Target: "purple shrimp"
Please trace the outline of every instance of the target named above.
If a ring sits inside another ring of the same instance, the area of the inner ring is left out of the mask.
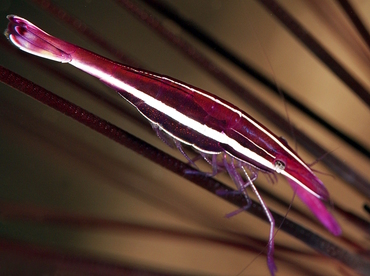
[[[10,15],[8,28],[6,34],[9,40],[20,49],[34,55],[64,63],[68,63],[98,78],[103,82],[117,91],[121,96],[135,107],[144,117],[148,119],[158,136],[167,141],[172,140],[183,155],[192,162],[183,150],[181,144],[192,146],[206,161],[212,165],[214,174],[222,170],[226,170],[236,184],[238,191],[248,199],[246,188],[250,186],[261,203],[270,223],[270,228],[267,259],[267,263],[272,276],[277,269],[273,259],[274,247],[274,218],[253,183],[259,171],[271,174],[279,173],[287,178],[289,183],[301,199],[311,210],[326,228],[335,235],[341,235],[341,228],[322,202],[329,200],[329,194],[322,182],[318,179],[310,168],[285,141],[274,134],[250,116],[233,105],[207,92],[171,78],[119,64],[79,47],[51,36],[26,20],[17,16]]]

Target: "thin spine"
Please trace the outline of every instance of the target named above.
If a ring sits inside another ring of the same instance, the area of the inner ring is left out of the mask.
[[[268,9],[277,18],[302,42],[307,46],[316,57],[323,61],[326,66],[345,84],[346,84],[356,96],[360,98],[367,107],[370,108],[370,94],[363,85],[342,66],[311,34],[277,2],[273,0],[257,0]]]

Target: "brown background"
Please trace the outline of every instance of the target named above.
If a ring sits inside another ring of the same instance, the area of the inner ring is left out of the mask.
[[[17,207],[38,208],[70,214],[117,220],[141,226],[141,231],[128,227],[112,230],[101,227],[91,228],[34,221],[1,219],[0,238],[28,242],[80,256],[88,256],[109,262],[125,263],[162,271],[211,275],[235,275],[250,263],[243,275],[267,275],[268,271],[264,254],[251,263],[258,253],[194,237],[198,234],[243,243],[247,241],[226,235],[223,231],[231,231],[267,241],[269,225],[248,214],[242,214],[227,220],[223,215],[232,211],[235,207],[81,125],[1,83],[0,88],[0,198],[2,203],[15,203]],[[196,23],[240,56],[276,80],[278,86],[284,86],[319,115],[370,148],[370,119],[368,107],[282,26],[259,3],[252,1],[169,1],[180,13]],[[176,78],[211,92],[237,105],[294,145],[294,138],[273,126],[260,115],[265,111],[253,109],[125,11],[111,1],[63,1],[53,1],[69,14],[78,18],[106,40],[128,54],[144,68]],[[183,160],[179,153],[161,142],[138,112],[104,85],[69,66],[41,60],[56,70],[70,74],[82,85],[92,87],[106,97],[111,97],[143,124],[115,111],[34,63],[27,55],[14,50],[2,36],[0,60],[1,65],[106,119],[133,134]],[[287,1],[278,1],[310,32],[366,87],[370,86],[370,53],[335,1]],[[307,246],[280,231],[276,237],[276,245],[288,246],[289,250],[275,250],[279,275],[340,275],[348,269],[336,262],[319,255]],[[4,30],[7,24],[6,14],[16,14],[26,18],[49,33],[116,60],[116,58],[67,26],[31,1],[3,1],[0,5],[0,25]],[[370,181],[370,161],[290,106],[288,108],[289,117],[295,125]],[[328,189],[334,202],[364,218],[369,218],[362,208],[369,199],[349,186],[319,162],[314,168],[326,174],[320,176]],[[264,88],[221,58],[201,46],[168,21],[163,23],[199,48],[202,52],[285,117],[284,104],[280,98],[264,92]],[[17,271],[30,275],[48,272],[52,274],[68,274],[64,268],[35,261],[29,262],[15,255],[10,256],[0,267],[6,272]],[[333,212],[343,228],[345,238],[369,249],[369,238],[348,220]],[[321,226],[290,212],[288,217],[354,253],[356,248],[331,235]],[[283,178],[273,186],[260,174],[257,184],[265,187],[289,203],[293,194]],[[357,0],[351,2],[367,26],[370,2]],[[299,153],[308,164],[314,162],[315,158],[298,145]],[[150,231],[151,227],[192,234],[190,238],[180,235],[170,235],[165,231]],[[284,215],[288,210],[266,199],[267,205]],[[294,205],[311,217],[309,210],[296,198]],[[224,174],[217,177],[233,187],[232,181]]]

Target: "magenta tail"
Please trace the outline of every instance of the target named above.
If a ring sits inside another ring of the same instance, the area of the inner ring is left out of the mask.
[[[71,54],[76,50],[76,46],[69,43],[63,41],[48,34],[39,28],[28,21],[20,17],[13,15],[8,15],[7,17],[9,21],[8,27],[4,34],[8,37],[8,38],[14,45],[22,50],[31,54],[52,60],[57,61],[64,63],[69,63],[72,59]]]
[[[293,181],[287,178],[289,183],[298,196],[310,209],[313,213],[328,230],[333,234],[337,236],[342,234],[342,230],[338,223],[330,212],[326,208],[325,204],[318,198],[309,193],[300,186]]]

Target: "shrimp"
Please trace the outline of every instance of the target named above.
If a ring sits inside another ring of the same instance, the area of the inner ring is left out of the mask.
[[[259,172],[275,175],[277,173],[283,175],[302,200],[311,210],[328,230],[335,235],[341,235],[341,228],[335,219],[326,208],[324,202],[329,200],[329,193],[320,179],[316,177],[311,169],[287,143],[284,139],[278,137],[246,113],[230,103],[210,93],[169,77],[137,69],[117,63],[84,49],[54,37],[48,34],[23,18],[13,15],[8,15],[9,24],[5,34],[12,43],[21,50],[40,57],[64,63],[68,63],[93,76],[112,88],[131,104],[148,120],[159,137],[164,141],[172,141],[190,163],[195,164],[183,150],[182,145],[188,145],[198,152],[212,167],[213,171],[212,175],[224,170],[228,172],[239,192],[249,199],[246,189],[250,187],[258,198],[270,223],[267,263],[272,276],[277,269],[274,260],[274,231],[275,223],[274,219],[255,186],[253,182],[257,177]]]

